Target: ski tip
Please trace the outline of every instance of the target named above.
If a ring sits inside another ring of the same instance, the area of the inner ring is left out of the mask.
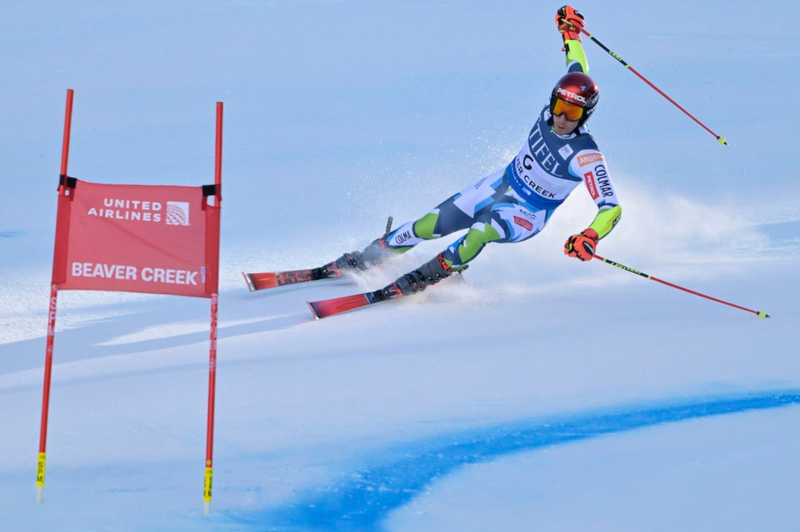
[[[242,272],[242,274],[246,283],[248,287],[249,291],[253,292],[257,290],[256,289],[249,274]]]
[[[316,309],[313,304],[314,303],[308,302],[307,303],[307,304],[315,320],[319,320],[321,318],[320,317]]]
[[[758,311],[757,314],[758,317],[764,319],[771,317],[764,311]]]

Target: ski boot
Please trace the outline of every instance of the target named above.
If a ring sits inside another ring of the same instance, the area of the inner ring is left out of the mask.
[[[352,252],[343,254],[341,257],[321,267],[312,269],[312,276],[316,279],[337,278],[341,277],[344,273],[348,273],[356,271],[363,271],[368,269],[361,253],[357,251]]]
[[[382,292],[386,299],[393,299],[424,291],[429,285],[433,285],[450,276],[454,273],[459,273],[466,269],[467,266],[455,269],[445,261],[442,252],[433,259],[426,263],[416,270],[404,275],[383,289]]]
[[[312,274],[315,279],[334,278],[341,277],[343,273],[363,272],[384,262],[390,253],[387,249],[386,238],[390,232],[393,218],[389,217],[385,233],[382,237],[375,240],[361,252],[355,251],[344,254],[336,260],[321,267],[314,269]]]

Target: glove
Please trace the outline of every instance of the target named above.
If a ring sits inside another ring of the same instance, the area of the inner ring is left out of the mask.
[[[569,40],[574,40],[581,41],[581,31],[585,24],[583,15],[571,6],[567,5],[560,8],[557,12],[555,17],[555,21],[564,41]]]
[[[599,241],[598,235],[595,230],[588,228],[583,231],[579,234],[573,235],[565,242],[564,253],[571,257],[575,257],[582,261],[587,261],[592,259],[595,253],[596,246]]]

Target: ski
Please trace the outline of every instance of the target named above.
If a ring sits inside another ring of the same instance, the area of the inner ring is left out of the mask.
[[[384,301],[396,299],[403,297],[403,293],[397,281],[382,289],[353,295],[307,303],[313,315],[316,320],[370,306]],[[455,277],[459,280],[462,276],[463,272],[469,265],[465,265],[456,271]],[[420,290],[424,290],[424,285]]]
[[[286,285],[342,277],[340,260],[347,259],[352,262],[345,269],[356,269],[357,261],[350,255],[358,255],[357,251],[350,254],[346,254],[335,261],[318,268],[275,272],[251,273],[241,272],[250,291],[254,291],[278,287]],[[384,237],[390,233],[394,217],[389,216]]]
[[[312,302],[306,302],[316,320],[351,311],[385,301],[402,297],[402,293],[396,287],[394,283],[386,288],[392,291],[393,295],[389,296],[382,290],[380,290],[336,298]]]
[[[294,270],[275,272],[251,273],[242,272],[245,281],[250,291],[254,291],[278,287],[286,285],[341,277],[341,272],[326,275],[322,272],[322,268],[313,268],[315,269]]]

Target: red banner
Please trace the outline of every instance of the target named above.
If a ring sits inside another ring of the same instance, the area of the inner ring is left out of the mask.
[[[45,480],[47,436],[58,290],[95,290],[137,292],[211,298],[208,415],[204,494],[204,512],[210,514],[212,479],[215,390],[216,375],[220,221],[223,102],[216,103],[216,137],[214,185],[194,187],[95,184],[68,177],[67,169],[74,90],[68,89],[58,200],[53,268],[49,308],[40,436],[36,478],[37,502],[42,503]]]
[[[137,292],[202,297],[209,297],[218,291],[219,230],[220,220],[218,202],[210,203],[202,187],[121,185],[98,184],[75,180],[66,195],[59,196],[53,281],[62,290],[95,290]]]

